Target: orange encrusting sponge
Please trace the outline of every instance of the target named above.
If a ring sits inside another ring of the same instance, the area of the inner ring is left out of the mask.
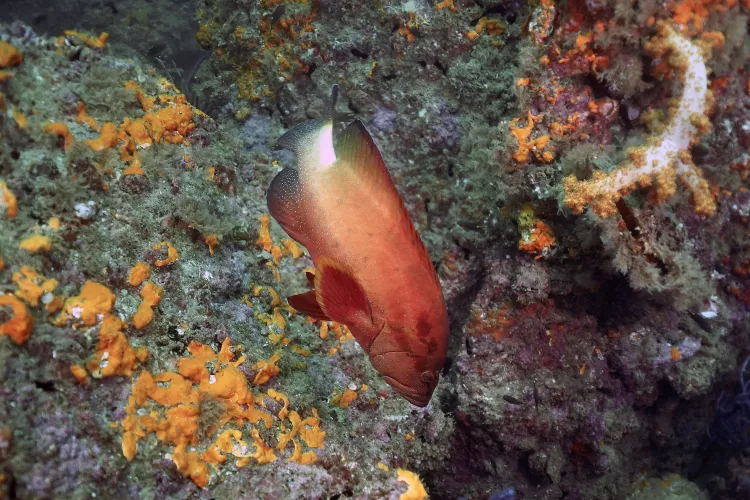
[[[235,361],[235,353],[240,347],[232,347],[228,338],[223,341],[219,353],[206,345],[194,341],[188,346],[189,356],[177,360],[177,372],[165,372],[152,375],[148,370],[141,372],[134,384],[126,408],[126,417],[121,421],[123,454],[130,462],[135,458],[139,441],[153,434],[160,443],[174,446],[169,455],[178,470],[201,487],[208,486],[212,469],[218,471],[220,466],[233,457],[237,467],[243,467],[253,460],[258,464],[270,463],[278,458],[277,453],[283,453],[291,442],[294,448],[287,460],[305,464],[313,463],[318,459],[314,451],[302,451],[301,441],[311,448],[324,448],[325,432],[319,428],[320,422],[314,409],[313,416],[304,419],[295,411],[288,411],[289,398],[281,393],[270,388],[267,395],[255,395],[248,386],[248,380],[238,367],[247,359],[242,355]],[[276,421],[280,424],[279,439],[275,447],[265,442],[255,426],[260,425],[270,430]],[[275,418],[266,409],[265,396],[283,403]],[[209,423],[200,422],[201,414],[207,410],[215,414]],[[213,441],[201,450],[201,436],[213,437]],[[287,419],[291,425],[291,430],[284,424]]]

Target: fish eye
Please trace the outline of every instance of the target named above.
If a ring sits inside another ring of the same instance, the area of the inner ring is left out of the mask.
[[[431,384],[434,380],[434,376],[431,372],[427,371],[421,373],[421,379],[424,383]]]

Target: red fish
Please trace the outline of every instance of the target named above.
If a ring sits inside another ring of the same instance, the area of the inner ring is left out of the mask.
[[[440,284],[425,247],[415,229],[373,139],[359,120],[349,124],[333,146],[333,118],[308,120],[292,128],[279,139],[277,146],[296,152],[298,169],[287,167],[272,180],[267,197],[269,211],[290,237],[307,248],[315,265],[314,290],[287,298],[289,304],[297,310],[316,319],[331,320],[346,325],[367,354],[373,366],[396,391],[414,405],[426,407],[436,386],[446,355],[449,327],[446,308]]]

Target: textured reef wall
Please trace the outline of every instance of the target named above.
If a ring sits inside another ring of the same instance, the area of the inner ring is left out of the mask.
[[[230,498],[522,498],[736,498],[750,494],[750,458],[733,435],[748,431],[741,416],[747,388],[737,393],[737,369],[750,350],[750,228],[750,93],[747,1],[427,1],[206,0],[173,6],[157,2],[77,2],[51,12],[46,6],[11,2],[0,27],[0,488],[7,497]],[[325,113],[332,84],[341,85],[340,111],[362,120],[375,138],[441,278],[451,320],[450,355],[431,405],[418,410],[389,390],[345,327],[300,317],[284,299],[305,290],[310,259],[266,214],[265,189],[290,156],[271,148],[286,127]]]

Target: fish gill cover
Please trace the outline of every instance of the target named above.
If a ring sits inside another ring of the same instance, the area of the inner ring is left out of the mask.
[[[0,490],[8,498],[394,498],[744,498],[750,476],[743,433],[744,368],[749,346],[750,94],[748,0],[588,1],[439,1],[191,0],[186,2],[10,1],[0,14]],[[271,180],[295,159],[272,146],[289,127],[326,114],[332,85],[342,89],[338,109],[365,123],[438,273],[451,322],[447,358],[429,406],[420,410],[398,396],[377,373],[345,325],[299,315],[285,299],[308,291],[311,257],[268,216],[265,199]]]

